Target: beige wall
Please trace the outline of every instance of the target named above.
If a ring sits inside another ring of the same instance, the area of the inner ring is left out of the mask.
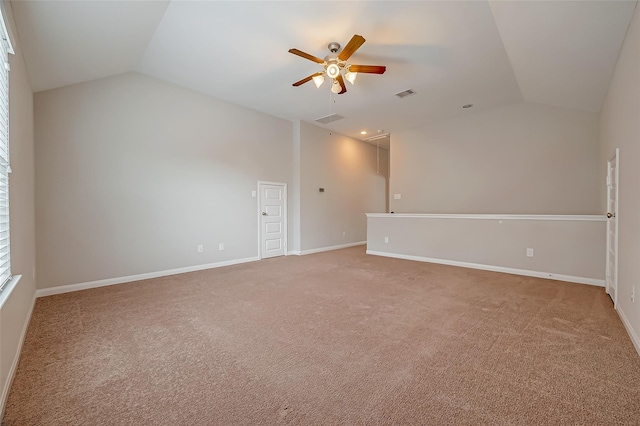
[[[413,215],[389,214],[368,218],[367,251],[389,256],[411,256],[431,261],[455,264],[459,263],[472,264],[481,269],[500,270],[507,267],[511,272],[543,277],[553,274],[553,278],[599,285],[604,285],[605,249],[604,245],[606,224],[602,216],[579,217],[573,220],[561,220],[568,217],[559,216],[553,220],[511,217],[505,218],[482,218],[483,214],[473,218],[447,217],[431,217],[434,215]],[[527,257],[527,248],[532,248],[534,257]]]
[[[375,146],[347,137],[301,121],[300,126],[300,221],[301,251],[311,250],[364,241],[366,240],[366,212],[385,212],[385,185],[387,173],[388,151],[380,148],[380,168],[378,172]],[[319,192],[319,188],[324,188],[326,192]]]
[[[36,286],[33,274],[35,267],[35,228],[34,165],[33,108],[33,97],[13,20],[10,3],[6,2],[3,6],[3,14],[8,22],[10,36],[16,55],[10,55],[10,151],[12,172],[10,178],[10,209],[12,273],[23,276],[5,303],[0,311],[0,391],[4,397],[12,369],[16,362],[21,337],[33,304]],[[3,399],[0,404],[5,404]]]
[[[391,148],[390,210],[403,213],[475,213],[534,214],[593,214],[601,211],[597,195],[600,182],[598,174],[597,115],[593,113],[576,111],[534,104],[523,103],[472,113],[463,117],[428,125],[409,131],[393,133]],[[392,195],[400,193],[402,198],[396,201]]]
[[[614,154],[616,147],[620,149],[619,187],[619,202],[618,221],[619,231],[618,309],[634,336],[637,350],[640,351],[640,166],[640,8],[636,7],[635,13],[619,56],[614,75],[600,117],[600,169],[599,182],[605,182],[607,160]],[[606,212],[606,192],[602,184],[599,212]],[[635,285],[635,304],[630,301],[631,291]]]
[[[250,196],[260,180],[292,183],[292,123],[135,73],[130,73],[35,94],[35,112],[38,288],[46,288],[247,258],[258,256],[257,198]],[[197,253],[197,244],[205,244],[205,253]],[[225,244],[225,251],[217,250],[220,242]]]
[[[380,170],[377,174],[376,147],[305,123],[293,123],[262,114],[135,73],[131,73],[40,93],[35,95],[36,135],[36,175],[39,289],[49,288],[253,257],[257,256],[256,198],[250,198],[258,180],[289,183],[289,251],[305,251],[362,241],[366,238],[366,212],[385,212],[385,184],[388,171],[388,151],[380,149]],[[205,244],[205,253],[196,253],[197,244]],[[225,243],[225,252],[216,250],[219,242]]]
[[[300,151],[301,147],[300,138],[300,120],[295,120],[293,124],[293,143],[292,147],[293,171],[293,178],[292,193],[289,199],[289,203],[293,205],[292,210],[293,214],[291,220],[293,232],[293,239],[292,244],[288,250],[296,253],[300,251],[301,240],[300,237],[300,178],[301,174],[300,165]]]

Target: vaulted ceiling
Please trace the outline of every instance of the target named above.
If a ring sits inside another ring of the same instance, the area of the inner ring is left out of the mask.
[[[352,1],[120,1],[48,1],[13,0],[12,7],[30,79],[36,92],[131,71],[136,71],[275,116],[312,122],[333,112],[345,117],[324,127],[361,139],[360,130],[393,132],[479,110],[524,101],[597,112],[601,108],[636,1]],[[327,82],[317,89],[312,82],[293,88],[292,83],[320,70],[319,65],[287,52],[294,47],[322,58],[328,53],[327,44],[335,40],[344,46],[355,33],[364,36],[367,41],[352,57],[349,63],[387,65],[385,75],[361,74],[345,95],[331,95]],[[410,88],[417,94],[400,100],[394,94]],[[474,104],[472,109],[461,109],[463,104]]]

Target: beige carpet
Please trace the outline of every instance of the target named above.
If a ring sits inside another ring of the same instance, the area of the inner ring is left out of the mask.
[[[640,424],[640,359],[603,288],[364,255],[362,247],[298,257],[290,256],[241,265],[78,292],[38,299],[3,420],[3,425],[265,425],[488,424]]]

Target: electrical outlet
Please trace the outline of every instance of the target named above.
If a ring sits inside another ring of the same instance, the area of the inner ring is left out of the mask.
[[[526,256],[529,257],[534,257],[534,249],[532,248],[527,248],[526,251]]]
[[[222,251],[224,250],[224,243],[219,243],[219,250]]]
[[[204,246],[203,244],[199,244],[197,247],[197,251],[198,253],[202,253],[204,250]]]
[[[384,237],[384,243],[389,243],[389,237]]]
[[[394,194],[394,199],[397,200],[401,199],[401,194],[397,193],[398,194]]]
[[[343,231],[342,236],[345,237],[346,237],[346,231]]]

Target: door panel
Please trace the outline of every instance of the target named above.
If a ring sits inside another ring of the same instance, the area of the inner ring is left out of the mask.
[[[282,247],[281,243],[281,239],[277,238],[278,239],[266,239],[265,242],[265,247],[267,251],[271,252],[275,250],[280,250]]]
[[[267,235],[277,233],[281,233],[282,229],[280,223],[266,223],[265,228]]]
[[[277,205],[266,205],[264,210],[267,214],[268,216],[279,217],[282,215],[282,210],[281,206]],[[269,202],[273,202],[272,200],[269,200]]]

